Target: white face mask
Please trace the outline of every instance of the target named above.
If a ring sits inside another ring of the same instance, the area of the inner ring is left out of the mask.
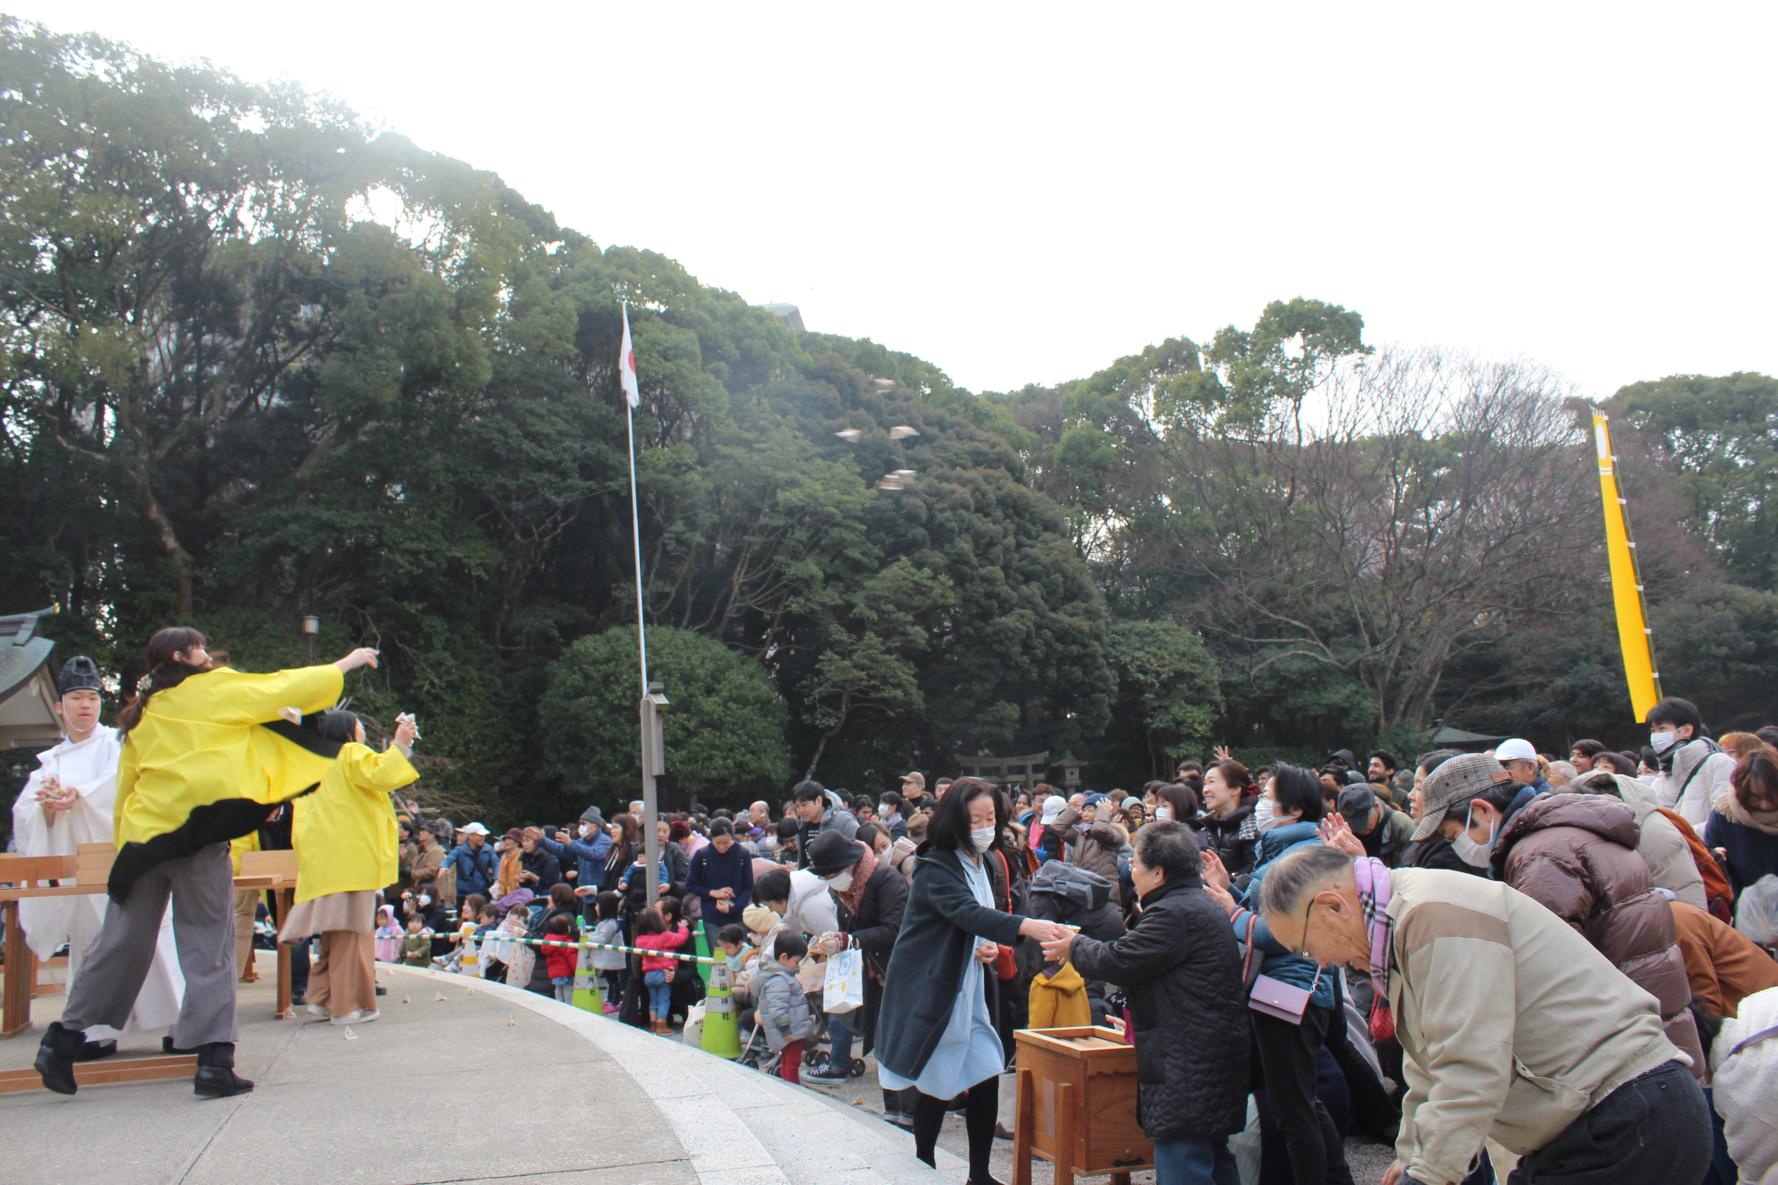
[[[885,818],[892,816],[895,812],[894,808],[889,804],[879,804],[878,813],[880,817]]]
[[[593,834],[594,828],[590,823],[582,822],[578,829],[578,833],[583,839]]]
[[[1274,827],[1276,822],[1273,812],[1273,803],[1269,796],[1262,796],[1257,801],[1254,808],[1253,817],[1256,829],[1262,833],[1268,831]]]
[[[1650,745],[1658,755],[1665,753],[1678,743],[1680,739],[1676,729],[1664,731],[1650,732]]]
[[[1154,812],[1154,817],[1157,822],[1164,822],[1171,821],[1174,816],[1173,808],[1163,805],[1156,808]]]
[[[1498,819],[1491,828],[1489,841],[1485,844],[1475,841],[1469,833],[1473,812],[1473,806],[1466,814],[1464,830],[1451,840],[1454,853],[1466,864],[1472,867],[1483,868],[1489,866],[1492,849],[1499,830]]]
[[[426,895],[421,895],[417,900],[420,907],[430,906],[431,898]]]
[[[845,892],[852,886],[854,878],[853,870],[849,868],[827,880],[828,888],[836,892]]]
[[[969,833],[971,845],[979,853],[986,852],[993,844],[997,828],[991,826],[979,828],[972,828]]]

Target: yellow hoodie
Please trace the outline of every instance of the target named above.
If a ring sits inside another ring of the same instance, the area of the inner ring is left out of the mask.
[[[285,707],[308,714],[335,704],[343,687],[343,673],[333,664],[259,675],[222,668],[190,676],[175,687],[155,693],[137,726],[128,733],[121,750],[115,814],[115,844],[146,841],[182,826],[194,808],[229,798],[251,798],[268,802],[289,796],[321,780],[329,763],[255,725],[277,721]]]
[[[1091,1007],[1087,996],[1085,982],[1071,962],[1065,962],[1052,977],[1040,973],[1033,978],[1030,990],[1028,1027],[1034,1029],[1083,1027],[1092,1025]]]
[[[318,790],[295,803],[292,836],[298,859],[298,878],[294,901],[303,902],[334,893],[380,889],[394,884],[398,876],[398,830],[390,792],[414,782],[420,775],[397,747],[378,753],[357,742],[344,744],[322,779]]]

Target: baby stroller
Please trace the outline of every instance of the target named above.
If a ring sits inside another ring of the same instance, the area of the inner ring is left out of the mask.
[[[739,1064],[772,1075],[777,1074],[782,1054],[770,1050],[761,1021],[755,1012],[750,1030],[741,1050]]]

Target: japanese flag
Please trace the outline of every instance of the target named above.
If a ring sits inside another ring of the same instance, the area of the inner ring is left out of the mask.
[[[631,408],[639,407],[639,385],[627,312],[627,301],[622,304],[622,335],[619,360],[619,378]]]

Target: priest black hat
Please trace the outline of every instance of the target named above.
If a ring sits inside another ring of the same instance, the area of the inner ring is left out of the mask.
[[[99,667],[91,658],[83,655],[76,655],[67,660],[62,668],[57,681],[59,695],[64,695],[77,690],[103,691]]]

